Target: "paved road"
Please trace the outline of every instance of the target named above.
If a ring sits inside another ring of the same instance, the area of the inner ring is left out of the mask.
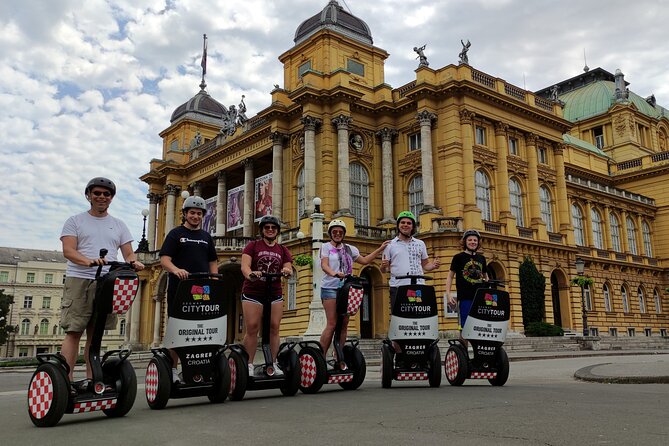
[[[381,389],[378,369],[369,369],[367,380],[358,391],[346,392],[331,384],[317,395],[280,396],[278,391],[248,392],[244,401],[212,405],[204,398],[170,401],[165,411],[151,411],[146,404],[141,384],[134,409],[123,419],[108,419],[101,414],[66,415],[56,428],[40,429],[33,427],[26,414],[25,389],[31,373],[12,372],[0,374],[0,428],[2,443],[7,445],[22,444],[71,445],[84,442],[99,445],[133,445],[148,444],[175,445],[235,443],[240,445],[266,443],[271,445],[356,444],[430,445],[435,444],[470,445],[595,445],[665,445],[669,436],[669,426],[666,415],[669,410],[669,387],[665,384],[604,384],[575,380],[573,375],[578,370],[597,365],[667,364],[669,355],[645,356],[585,357],[512,362],[510,379],[505,387],[495,388],[482,381],[468,381],[461,388],[451,387],[445,379],[439,389],[429,388],[426,383],[393,383],[393,389]],[[143,370],[138,370],[139,383],[143,383]]]

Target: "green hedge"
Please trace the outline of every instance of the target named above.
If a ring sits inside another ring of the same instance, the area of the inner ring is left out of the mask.
[[[564,336],[564,331],[561,327],[551,324],[544,322],[531,322],[525,329],[525,335],[531,337],[561,336]]]

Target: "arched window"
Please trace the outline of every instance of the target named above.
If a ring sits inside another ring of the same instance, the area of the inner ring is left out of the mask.
[[[661,300],[660,295],[657,289],[655,289],[654,292],[654,301],[656,313],[658,314],[662,313]]]
[[[603,294],[605,310],[607,312],[611,312],[612,310],[610,292],[609,288],[607,284],[603,284]]]
[[[516,225],[519,227],[524,227],[524,219],[523,210],[522,193],[521,188],[519,183],[516,179],[512,178],[509,181],[510,206],[511,214],[515,217],[516,221]]]
[[[296,294],[298,278],[297,277],[297,271],[293,267],[293,274],[288,278],[287,283],[287,310],[296,310],[297,307],[296,302]]]
[[[297,176],[297,185],[296,183],[297,191],[297,218],[298,222],[302,217],[306,210],[305,186],[304,169],[300,169]]]
[[[545,186],[540,186],[540,199],[541,217],[546,226],[547,232],[554,232],[552,209],[551,199],[551,195],[549,189]]]
[[[609,216],[610,223],[611,237],[612,249],[617,252],[622,252],[622,247],[620,233],[620,225],[618,219],[614,213],[610,213]]]
[[[120,321],[119,328],[119,333],[121,336],[125,336],[126,333],[127,323],[125,319],[121,319]]]
[[[644,294],[642,287],[638,287],[637,294],[638,292],[638,297],[640,313],[646,313],[645,295]]]
[[[629,301],[628,296],[627,288],[623,285],[621,288],[621,296],[623,311],[625,313],[629,313],[630,311]]]
[[[651,240],[651,234],[650,227],[644,219],[642,222],[642,235],[644,247],[645,255],[648,257],[653,257],[653,252]]]
[[[30,329],[31,323],[29,319],[23,319],[21,323],[21,327],[20,332],[21,335],[29,335],[30,333]]]
[[[39,332],[40,335],[48,335],[49,333],[49,323],[48,319],[45,318],[40,321]]]
[[[360,225],[369,226],[369,177],[365,168],[360,163],[351,163],[349,167],[350,177],[350,188],[351,210],[355,218],[355,223]]]
[[[482,220],[488,221],[492,220],[491,199],[490,186],[490,181],[486,173],[481,170],[477,170],[475,174],[475,190],[477,207],[481,210]]]
[[[600,214],[594,207],[591,211],[592,231],[593,243],[596,249],[604,249],[603,234],[602,222]]]
[[[628,243],[629,252],[633,255],[638,255],[638,252],[636,238],[636,228],[634,223],[631,217],[627,217],[626,222],[627,237]]]
[[[408,192],[409,196],[409,208],[412,213],[418,218],[418,216],[423,207],[423,190],[422,175],[415,175],[411,180],[409,184]]]
[[[585,244],[583,215],[580,207],[573,203],[571,207],[572,211],[572,223],[574,230],[575,243],[579,246],[584,246]]]

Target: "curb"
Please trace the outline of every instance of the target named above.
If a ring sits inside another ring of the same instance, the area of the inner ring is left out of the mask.
[[[612,384],[669,384],[669,376],[664,375],[654,376],[606,376],[593,374],[592,370],[597,367],[612,364],[610,363],[602,363],[585,367],[576,371],[573,376],[579,380],[589,382],[594,382]]]

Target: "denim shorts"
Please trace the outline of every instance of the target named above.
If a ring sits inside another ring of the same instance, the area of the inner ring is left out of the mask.
[[[328,288],[321,288],[321,299],[324,300],[336,299],[337,295],[338,289]]]

